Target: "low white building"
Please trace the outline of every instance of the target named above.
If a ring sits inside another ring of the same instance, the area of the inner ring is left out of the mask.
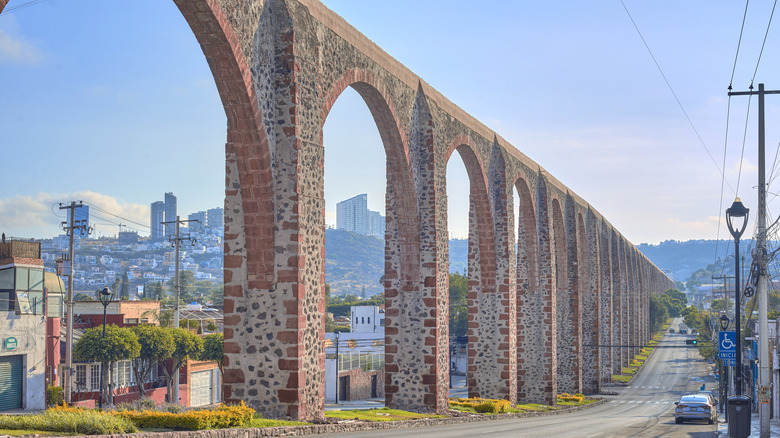
[[[359,332],[362,333],[380,333],[384,336],[385,319],[385,315],[383,306],[351,306],[350,311],[351,329],[353,333]]]

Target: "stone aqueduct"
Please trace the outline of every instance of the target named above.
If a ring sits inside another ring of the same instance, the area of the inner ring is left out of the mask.
[[[322,127],[332,105],[346,87],[352,87],[363,97],[379,129],[386,155],[386,404],[394,408],[440,412],[448,410],[448,245],[445,171],[450,157],[456,150],[463,159],[470,181],[468,276],[469,395],[553,404],[558,392],[598,392],[648,338],[648,297],[673,287],[673,283],[591,206],[522,153],[437,92],[317,0],[174,0],[195,34],[211,68],[227,117],[225,227],[225,337],[224,396],[229,401],[243,400],[270,417],[310,419],[322,416],[324,405],[324,216]],[[514,218],[513,189],[520,195],[519,217]],[[8,0],[0,0],[1,12]]]

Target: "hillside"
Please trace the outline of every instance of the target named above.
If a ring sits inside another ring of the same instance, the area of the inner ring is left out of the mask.
[[[384,240],[374,236],[365,236],[341,230],[327,229],[325,242],[326,254],[325,269],[326,281],[330,286],[332,295],[340,295],[353,294],[359,296],[370,297],[383,292],[383,287],[379,281],[384,273]],[[465,272],[467,260],[467,253],[468,241],[463,239],[450,240],[450,251],[451,257],[450,272]]]
[[[679,241],[669,240],[656,245],[648,244],[640,244],[636,247],[657,266],[663,270],[670,270],[674,281],[686,281],[694,271],[708,266],[716,262],[716,249],[722,260],[728,254],[733,254],[734,248],[734,241],[699,240]],[[751,239],[741,240],[741,252],[745,252],[748,248],[752,248],[754,243]],[[749,266],[750,261],[749,256],[745,263]]]

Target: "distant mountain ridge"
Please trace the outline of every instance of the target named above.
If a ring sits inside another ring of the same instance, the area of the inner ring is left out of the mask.
[[[384,240],[378,237],[361,235],[347,231],[334,229],[326,229],[325,242],[326,257],[325,264],[325,277],[333,295],[340,295],[353,294],[367,298],[384,292],[380,279],[384,274]],[[450,243],[450,272],[465,272],[467,264],[468,241],[464,239],[452,239]]]
[[[339,295],[354,294],[358,296],[370,297],[383,292],[383,287],[379,280],[384,273],[384,240],[375,236],[365,236],[341,230],[327,229],[325,245],[326,249],[326,262],[325,266],[326,282],[330,285],[332,294]],[[700,240],[678,241],[670,240],[655,244],[640,243],[637,248],[660,269],[671,271],[673,280],[685,282],[690,277],[691,273],[712,264],[717,260],[716,253],[723,259],[734,251],[733,240]],[[450,273],[467,272],[468,239],[453,239],[449,241],[450,255]],[[754,246],[753,240],[741,240],[741,249],[746,255],[746,267],[751,262],[748,249]]]
[[[716,262],[719,256],[721,260],[734,253],[734,240],[697,240],[681,241],[667,240],[656,245],[643,243],[636,245],[638,249],[660,269],[672,271],[672,280],[686,282],[693,271],[704,268]],[[749,239],[739,241],[741,252],[746,253],[745,265],[750,266],[751,260],[748,249],[754,247],[754,242]]]

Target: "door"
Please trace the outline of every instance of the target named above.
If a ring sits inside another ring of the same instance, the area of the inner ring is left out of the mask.
[[[190,393],[190,406],[194,407],[208,405],[212,403],[211,391],[212,385],[212,374],[211,370],[204,370],[206,371],[191,372]]]
[[[18,409],[22,409],[22,389],[23,383],[22,378],[23,374],[22,365],[22,355],[8,356],[0,357],[0,411]]]
[[[344,401],[351,400],[348,394],[350,385],[349,384],[349,376],[341,376],[339,379],[339,400]]]

